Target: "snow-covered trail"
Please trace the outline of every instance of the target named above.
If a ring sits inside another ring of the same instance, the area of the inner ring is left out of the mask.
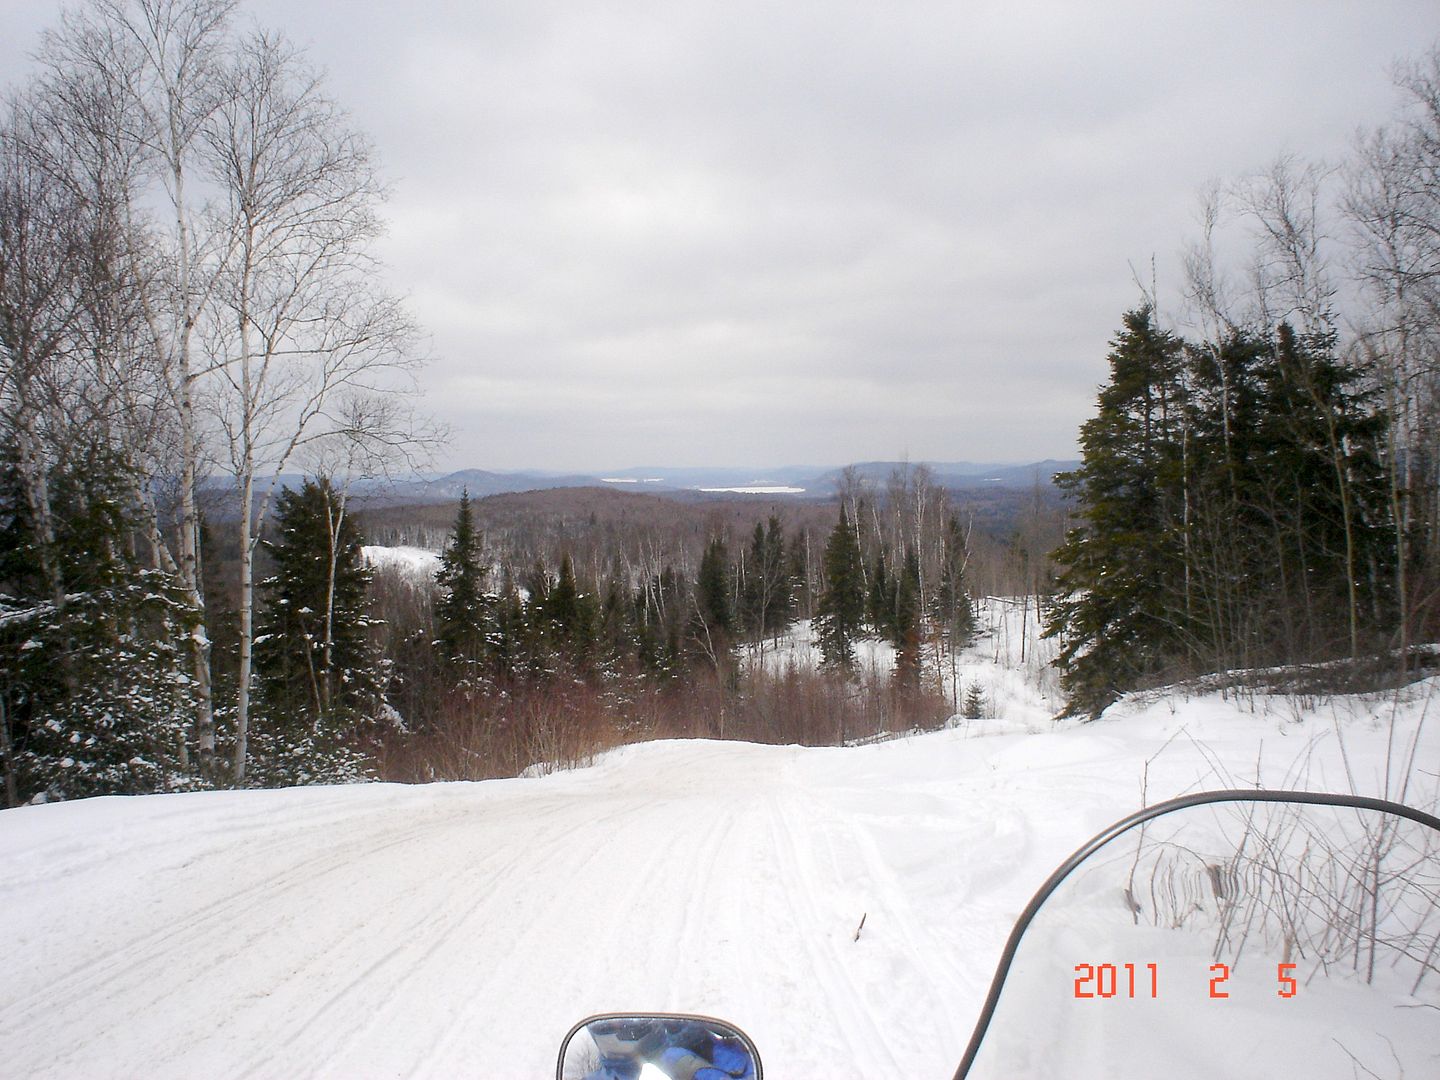
[[[0,812],[0,904],[7,926],[0,990],[0,1076],[547,1076],[568,1025],[590,1012],[631,1009],[703,1011],[735,1021],[758,1040],[770,1076],[948,1077],[956,1065],[1011,921],[1052,866],[1106,823],[1149,800],[1236,780],[1262,762],[1276,779],[1336,787],[1337,741],[1331,719],[1248,714],[1230,704],[1207,700],[1117,709],[1117,719],[1038,734],[949,731],[843,750],[674,741],[622,748],[591,768],[534,779],[408,788],[390,785],[97,800]],[[1357,704],[1345,721],[1352,774],[1379,776],[1384,728]]]
[[[567,1025],[588,1012],[619,1008],[707,1010],[751,1028],[777,1076],[802,1074],[823,1059],[847,1062],[855,1075],[941,1075],[957,1056],[988,973],[967,963],[978,942],[1002,932],[1010,904],[977,920],[975,880],[992,880],[1027,844],[1021,819],[948,779],[934,793],[915,780],[889,785],[833,767],[833,760],[892,756],[901,743],[835,754],[732,744],[674,743],[630,748],[595,769],[538,780],[411,789],[388,787],[98,801],[9,813],[4,838],[4,907],[20,924],[8,954],[0,1021],[6,1075],[544,1075]],[[910,895],[917,866],[950,881],[957,926],[932,921],[927,897]]]

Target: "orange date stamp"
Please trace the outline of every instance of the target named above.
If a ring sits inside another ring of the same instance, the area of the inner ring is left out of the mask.
[[[1158,964],[1152,962],[1141,965],[1130,963],[1075,964],[1073,995],[1075,999],[1125,999],[1158,998],[1160,994],[1160,973]],[[1209,965],[1209,998],[1217,1000],[1229,999],[1231,993],[1224,986],[1231,977],[1231,967],[1223,962]],[[1276,967],[1276,996],[1288,999],[1297,996],[1298,983],[1294,976],[1296,963],[1278,963]]]

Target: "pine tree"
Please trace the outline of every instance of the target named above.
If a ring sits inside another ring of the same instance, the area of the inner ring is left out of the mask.
[[[512,578],[507,571],[504,577],[500,593],[494,605],[494,620],[487,637],[486,648],[490,676],[503,686],[513,681],[527,667],[529,647],[526,616],[524,604]]]
[[[732,582],[727,549],[723,540],[717,537],[709,542],[702,557],[694,591],[695,610],[691,630],[691,639],[696,652],[716,670],[729,670],[732,659],[732,640],[736,622],[731,597]]]
[[[1381,642],[1395,615],[1390,589],[1396,549],[1382,451],[1389,422],[1358,370],[1335,357],[1333,334],[1298,335],[1284,323],[1270,332],[1234,330],[1215,344],[1185,345],[1154,328],[1148,308],[1129,313],[1111,354],[1112,380],[1100,393],[1098,415],[1081,428],[1082,467],[1060,480],[1076,497],[1078,526],[1056,554],[1063,594],[1051,607],[1046,633],[1063,639],[1058,661],[1071,712],[1097,714],[1121,692],[1166,676],[1355,656],[1366,642]]]
[[[1215,347],[1190,347],[1187,354],[1196,391],[1191,409],[1185,480],[1187,495],[1184,584],[1172,583],[1174,620],[1187,628],[1183,652],[1198,670],[1244,668],[1356,655],[1363,642],[1383,633],[1394,608],[1388,585],[1395,558],[1381,449],[1388,422],[1356,369],[1337,360],[1331,334],[1300,336],[1283,323],[1272,336],[1236,330]]]
[[[442,554],[436,581],[441,591],[435,610],[438,643],[446,659],[465,669],[478,665],[484,657],[492,620],[489,600],[484,591],[485,568],[482,562],[482,540],[474,526],[473,513],[467,490],[463,490],[451,536]]]
[[[962,706],[962,715],[968,719],[979,719],[983,717],[988,703],[979,683],[972,683],[967,687]]]
[[[828,538],[823,560],[825,587],[820,597],[816,619],[817,637],[825,666],[846,672],[852,671],[854,666],[854,644],[862,634],[866,610],[866,596],[860,551],[843,504],[839,520]]]
[[[546,594],[538,614],[548,646],[559,656],[565,659],[576,671],[587,672],[591,668],[594,639],[594,605],[592,599],[579,591],[571,556],[567,553],[562,556],[558,578]]]
[[[305,481],[299,491],[284,489],[276,501],[275,540],[264,543],[276,571],[261,584],[267,603],[256,640],[256,671],[259,678],[259,709],[254,733],[255,781],[265,783],[335,782],[362,776],[360,740],[369,724],[385,714],[383,663],[371,641],[367,597],[370,574],[361,557],[362,538],[353,517],[345,512],[343,498],[325,477]]]
[[[975,633],[975,613],[965,582],[965,568],[968,557],[964,536],[958,518],[952,515],[948,520],[944,536],[939,583],[932,600],[932,616],[945,635],[952,650],[961,648],[968,643]]]
[[[749,638],[757,641],[766,636],[777,636],[787,628],[793,619],[794,598],[783,528],[778,517],[771,516],[765,526],[757,522],[749,549],[741,595],[741,623]]]
[[[1270,362],[1265,368],[1264,409],[1269,447],[1268,471],[1283,482],[1276,484],[1272,518],[1280,518],[1288,535],[1285,580],[1287,608],[1300,612],[1297,621],[1307,631],[1295,642],[1307,659],[1342,653],[1357,656],[1368,631],[1388,623],[1393,609],[1389,587],[1395,557],[1388,517],[1386,474],[1381,459],[1388,419],[1378,407],[1378,391],[1365,385],[1358,369],[1337,359],[1333,333],[1298,336],[1287,323],[1279,325]],[[1345,627],[1346,639],[1337,640],[1339,627]]]
[[[1056,479],[1076,500],[1078,524],[1054,556],[1061,569],[1059,583],[1062,595],[1052,607],[1046,634],[1062,638],[1057,662],[1069,701],[1068,711],[1097,714],[1143,675],[1161,669],[1185,628],[1175,624],[1168,594],[1156,586],[1183,578],[1181,520],[1164,484],[1177,473],[1182,445],[1174,436],[1184,402],[1176,387],[1181,343],[1154,326],[1149,307],[1126,313],[1123,332],[1112,342],[1110,382],[1100,391],[1097,415],[1081,427],[1082,466]]]
[[[606,583],[604,596],[598,611],[595,639],[598,664],[602,674],[613,678],[632,670],[639,647],[638,638],[632,617],[632,610],[618,576],[611,576]]]
[[[882,546],[876,557],[870,576],[869,590],[867,598],[867,607],[870,624],[876,634],[887,640],[894,640],[897,631],[896,624],[897,583],[889,578],[887,567],[887,550]]]
[[[920,593],[920,577],[918,557],[912,548],[907,548],[899,577],[896,583],[892,625],[892,641],[896,649],[894,675],[895,683],[906,690],[918,689],[921,673],[922,611]]]
[[[41,568],[38,537],[12,469],[0,464],[0,593],[0,694],[7,802],[191,789],[207,785],[196,768],[192,734],[198,705],[188,670],[188,642],[198,623],[185,591],[173,575],[140,565],[133,545],[135,476],[120,457],[101,447],[81,447],[74,460],[50,475],[50,508],[54,531],[47,575]],[[63,581],[63,603],[54,602],[49,574]]]

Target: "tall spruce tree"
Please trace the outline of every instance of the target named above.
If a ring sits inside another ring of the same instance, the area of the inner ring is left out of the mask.
[[[714,537],[707,545],[701,559],[694,591],[694,609],[691,630],[692,645],[698,655],[716,670],[729,670],[732,666],[733,655],[732,650],[736,620],[732,596],[732,578],[727,547],[722,538]]]
[[[1077,525],[1054,556],[1061,569],[1058,582],[1062,594],[1052,607],[1045,634],[1062,639],[1057,661],[1071,711],[1097,715],[1125,689],[1164,666],[1184,628],[1175,624],[1166,593],[1156,586],[1184,578],[1182,516],[1168,493],[1168,481],[1180,472],[1182,442],[1174,436],[1182,421],[1184,403],[1179,376],[1180,341],[1155,326],[1151,309],[1147,306],[1127,313],[1109,354],[1110,380],[1099,394],[1097,415],[1080,428],[1082,465],[1056,480],[1075,500]]]
[[[794,592],[783,527],[778,517],[770,516],[766,524],[756,523],[748,553],[741,593],[741,624],[752,641],[780,634],[789,626],[793,618]]]
[[[529,661],[529,641],[524,603],[509,572],[504,575],[500,592],[495,604],[493,625],[487,639],[488,670],[493,678],[502,685],[510,683],[524,672]]]
[[[975,613],[966,585],[965,570],[968,557],[964,535],[957,517],[952,514],[948,519],[943,537],[939,583],[932,598],[932,616],[952,649],[959,649],[968,643],[975,631]]]
[[[891,639],[896,648],[894,674],[895,683],[904,690],[913,690],[919,687],[922,666],[921,651],[923,613],[920,592],[920,574],[918,557],[913,548],[907,547],[898,578],[895,583],[895,596],[891,626],[893,635]]]
[[[1336,359],[1331,334],[1297,335],[1283,323],[1271,334],[1235,330],[1214,346],[1192,346],[1186,349],[1194,392],[1186,453],[1185,575],[1183,587],[1172,586],[1173,604],[1187,630],[1185,649],[1189,663],[1201,670],[1257,667],[1353,655],[1385,630],[1393,607],[1388,584],[1395,560],[1382,451],[1388,421],[1357,369]]]
[[[843,504],[839,520],[828,538],[823,558],[825,586],[819,600],[816,620],[817,636],[825,667],[849,673],[855,665],[854,645],[863,632],[866,613],[866,593],[861,553]]]
[[[592,668],[596,613],[593,598],[579,589],[571,556],[567,552],[562,557],[558,576],[536,611],[536,619],[548,647],[554,655],[569,664],[573,670],[587,672]]]
[[[353,516],[344,512],[343,497],[326,477],[305,480],[298,492],[286,487],[276,501],[275,538],[264,543],[275,570],[261,585],[267,602],[256,641],[256,671],[259,678],[259,721],[253,732],[256,763],[251,777],[262,783],[305,783],[350,780],[363,776],[361,742],[368,727],[385,713],[383,662],[371,641],[367,594],[371,575],[361,556],[362,538]]]
[[[888,550],[882,545],[876,556],[870,576],[867,598],[867,610],[871,627],[878,636],[887,640],[893,640],[896,632],[896,607],[898,582],[890,577],[887,568]]]
[[[493,621],[490,605],[484,589],[486,570],[482,562],[482,540],[474,525],[473,512],[467,490],[463,490],[451,535],[442,554],[436,580],[441,595],[434,609],[438,644],[446,659],[460,667],[463,674],[472,671],[483,661]]]

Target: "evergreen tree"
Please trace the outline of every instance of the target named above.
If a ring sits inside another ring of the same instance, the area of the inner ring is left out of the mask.
[[[1363,641],[1383,633],[1393,607],[1388,584],[1395,561],[1382,450],[1388,421],[1356,369],[1336,359],[1331,334],[1299,336],[1283,323],[1271,337],[1236,330],[1217,346],[1188,349],[1195,391],[1187,449],[1184,579],[1171,581],[1175,621],[1187,627],[1185,652],[1199,670],[1257,667],[1357,654]]]
[[[723,540],[717,537],[709,542],[702,556],[694,592],[695,613],[692,622],[691,638],[696,651],[717,670],[728,669],[732,658],[731,649],[736,620],[731,600],[732,580],[727,549]]]
[[[1077,498],[1077,526],[1056,554],[1063,594],[1051,607],[1046,633],[1063,639],[1058,660],[1071,711],[1097,714],[1122,691],[1165,676],[1354,656],[1365,642],[1381,642],[1395,614],[1390,589],[1396,548],[1382,453],[1388,421],[1357,369],[1336,359],[1333,334],[1297,335],[1284,323],[1268,334],[1235,330],[1215,345],[1185,346],[1153,327],[1148,309],[1130,313],[1111,353],[1112,380],[1100,393],[1098,415],[1081,427],[1082,467],[1060,480]]]
[[[1183,567],[1180,590],[1174,590],[1175,574],[1165,579],[1173,594],[1169,606],[1181,615],[1190,644],[1187,649],[1202,670],[1245,666],[1258,658],[1255,648],[1269,649],[1267,628],[1275,598],[1271,590],[1274,531],[1266,520],[1269,512],[1261,507],[1274,480],[1268,469],[1261,433],[1266,424],[1263,386],[1269,350],[1263,337],[1235,329],[1217,344],[1187,345],[1185,357],[1190,386],[1182,473],[1184,520],[1181,535]]]
[[[962,714],[966,719],[979,719],[984,716],[987,703],[984,693],[979,683],[971,683],[967,688],[963,701]]]
[[[1262,437],[1268,450],[1267,471],[1280,481],[1273,488],[1271,527],[1281,522],[1288,539],[1280,559],[1285,609],[1299,613],[1295,621],[1305,632],[1292,636],[1301,660],[1338,654],[1358,655],[1369,630],[1388,623],[1393,607],[1389,586],[1395,557],[1388,517],[1388,487],[1381,453],[1389,420],[1378,406],[1378,391],[1365,385],[1358,369],[1337,359],[1333,334],[1298,336],[1288,324],[1279,326],[1265,380]]]
[[[788,627],[793,619],[794,594],[783,528],[778,517],[771,516],[765,526],[757,522],[749,549],[741,595],[741,624],[752,640],[778,635]]]
[[[1183,397],[1178,391],[1180,341],[1155,327],[1148,306],[1125,314],[1124,329],[1111,345],[1111,381],[1100,391],[1097,415],[1081,427],[1082,465],[1056,480],[1076,501],[1076,525],[1054,557],[1061,568],[1059,583],[1062,595],[1052,607],[1046,634],[1062,638],[1057,660],[1070,711],[1097,714],[1123,690],[1163,666],[1185,628],[1175,624],[1168,596],[1156,586],[1183,578],[1181,520],[1163,485],[1178,472],[1182,444],[1172,437],[1181,420]]]
[[[133,545],[135,476],[123,460],[103,447],[77,447],[76,457],[50,476],[50,509],[55,532],[47,554],[51,573],[41,571],[40,541],[12,468],[0,463],[0,614],[0,749],[4,749],[6,802],[190,789],[206,785],[196,769],[191,735],[198,705],[187,669],[188,642],[199,623],[175,576],[140,565]],[[63,604],[52,595],[50,573],[63,582]]]
[[[892,641],[896,635],[896,618],[897,584],[889,578],[887,568],[887,552],[883,546],[876,556],[870,577],[867,607],[870,624],[878,636]]]
[[[862,634],[866,610],[866,596],[860,551],[843,504],[839,520],[828,538],[823,560],[825,586],[820,598],[816,620],[818,640],[825,666],[850,673],[854,665],[854,644]]]
[[[908,691],[919,687],[921,672],[922,614],[920,592],[920,577],[918,557],[912,548],[907,548],[899,577],[896,583],[892,623],[892,641],[896,648],[894,675],[896,684]]]
[[[305,481],[299,491],[284,489],[276,501],[275,540],[265,542],[275,573],[261,584],[267,603],[256,640],[256,671],[259,678],[259,709],[253,734],[257,761],[253,774],[259,782],[302,783],[357,779],[362,773],[359,741],[366,726],[385,713],[382,662],[371,641],[367,597],[370,574],[361,557],[362,538],[353,517],[345,512],[343,497],[325,477]]]
[[[562,557],[558,578],[546,594],[537,615],[549,647],[579,671],[588,671],[591,663],[594,638],[594,606],[590,596],[581,593],[578,587],[571,557],[567,552]]]
[[[618,576],[611,576],[606,583],[604,597],[599,607],[595,639],[598,661],[602,674],[613,677],[633,669],[633,662],[640,646],[632,617],[632,610]]]
[[[526,667],[528,660],[528,644],[527,623],[524,604],[508,570],[504,577],[500,594],[495,603],[493,624],[487,637],[486,649],[491,676],[502,685],[512,682]]]
[[[467,490],[463,490],[451,536],[442,554],[436,580],[441,594],[434,611],[439,645],[446,659],[465,667],[477,665],[484,657],[491,621],[490,604],[484,588],[486,570],[482,562],[482,540],[474,526],[472,509]]]
[[[522,674],[531,677],[542,678],[555,674],[555,658],[548,621],[549,597],[555,583],[542,558],[538,557],[522,580],[524,595],[523,605],[524,621],[520,653],[524,661]]]
[[[975,614],[965,581],[965,568],[968,556],[963,533],[958,518],[953,515],[948,519],[944,536],[939,583],[932,600],[932,616],[947,638],[951,649],[959,649],[968,643],[975,633]]]

